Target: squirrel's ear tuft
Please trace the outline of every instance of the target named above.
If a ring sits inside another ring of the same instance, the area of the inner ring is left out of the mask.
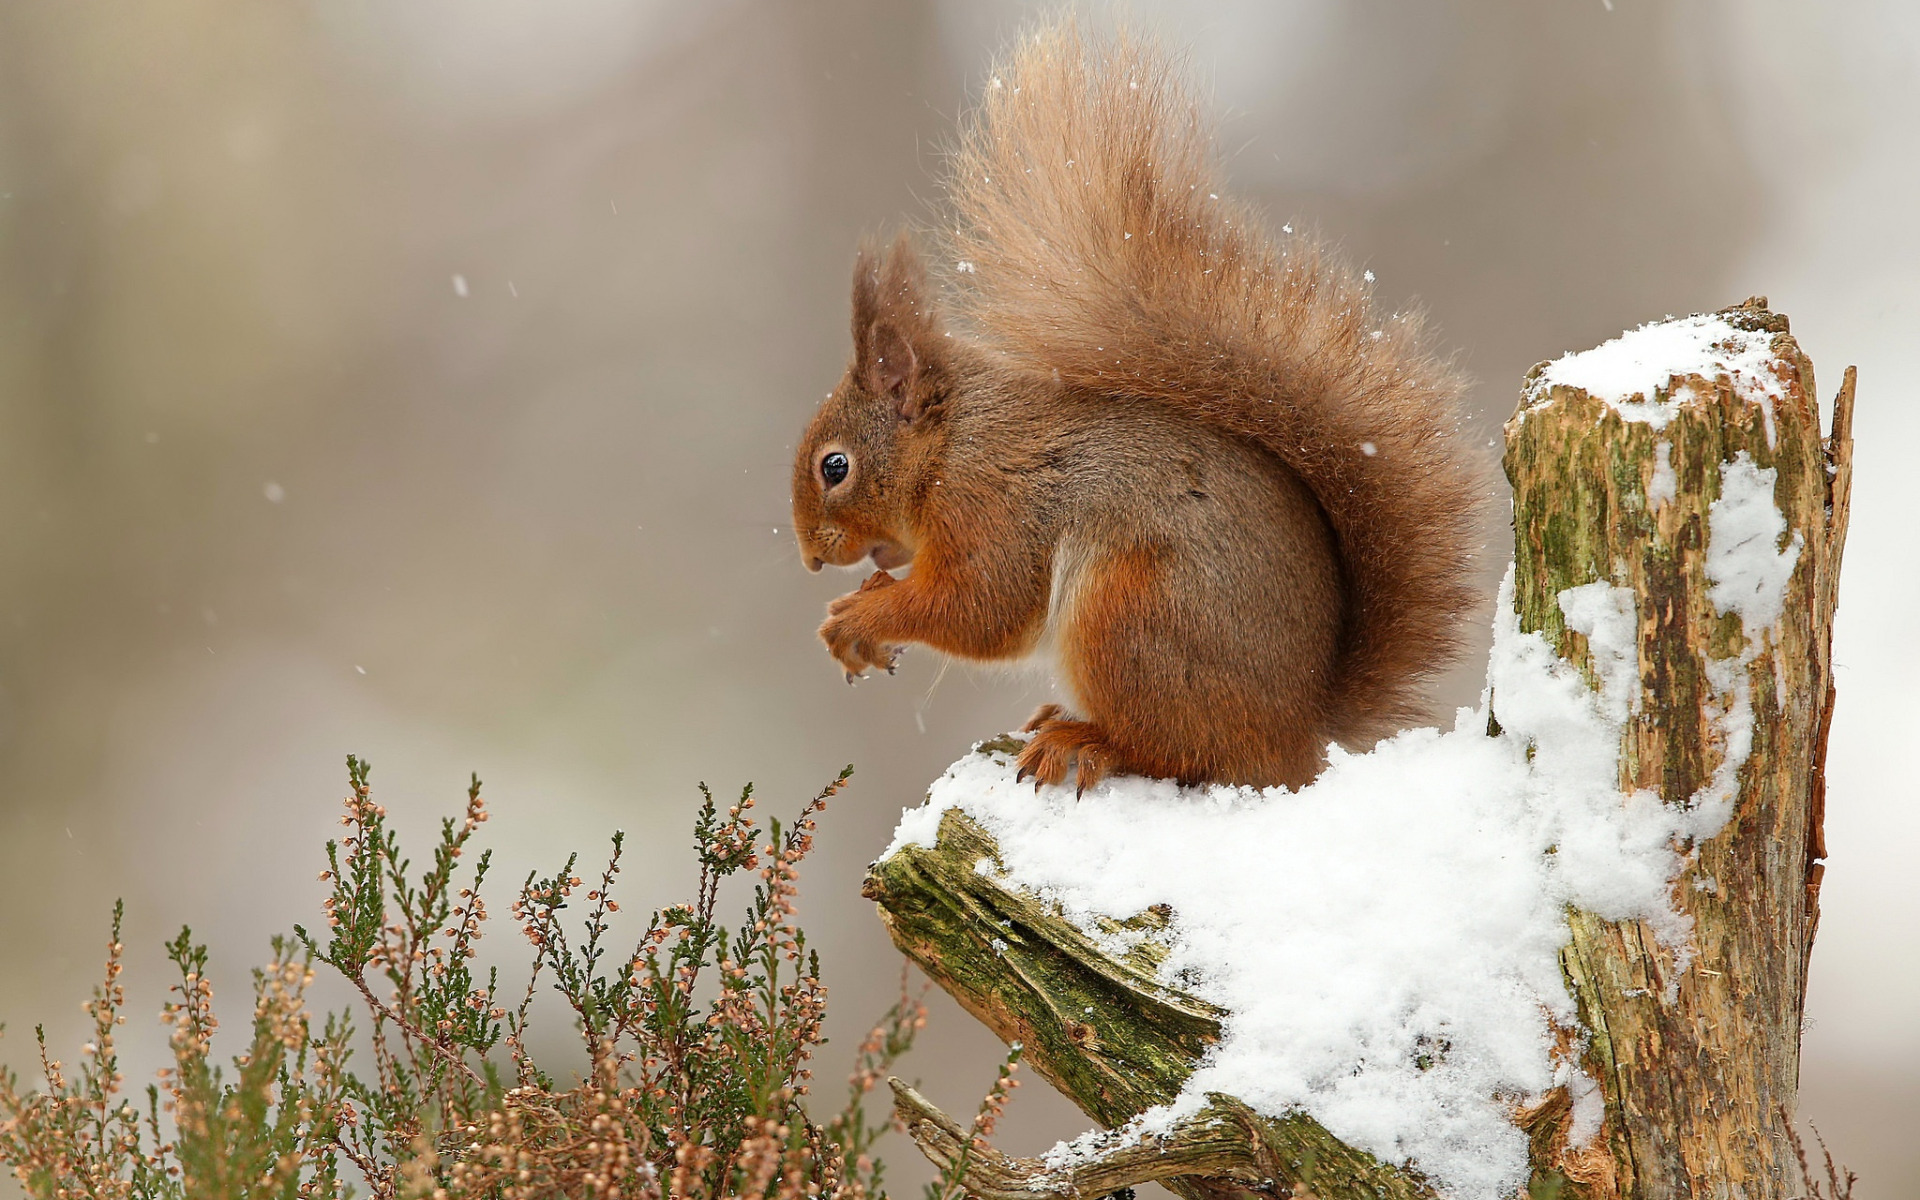
[[[924,269],[908,238],[903,234],[881,256],[863,249],[856,266],[854,289],[855,351],[870,391],[889,399],[902,419],[912,423],[938,404],[940,397],[929,386],[929,366],[938,349],[932,342],[938,335],[928,300]]]
[[[872,325],[870,340],[870,356],[867,362],[868,382],[874,392],[890,399],[901,418],[910,421],[917,417],[925,406],[917,395],[921,381],[921,363],[909,337],[890,317],[883,316]]]
[[[864,362],[869,358],[869,341],[871,332],[880,310],[881,265],[879,256],[871,245],[864,245],[857,254],[852,278],[852,334],[857,360]]]

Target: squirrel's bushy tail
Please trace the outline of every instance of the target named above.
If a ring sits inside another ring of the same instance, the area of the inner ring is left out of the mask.
[[[995,71],[952,159],[947,239],[962,317],[991,349],[1067,383],[1177,405],[1269,450],[1296,471],[1322,504],[1338,542],[1349,602],[1328,738],[1364,742],[1421,715],[1423,685],[1456,652],[1462,613],[1474,603],[1470,572],[1486,490],[1458,434],[1462,382],[1428,349],[1416,314],[1377,315],[1362,280],[1308,237],[1290,234],[1274,241],[1248,209],[1219,195],[1211,138],[1177,70],[1155,49],[1124,38],[1096,45],[1067,21],[1030,36]]]

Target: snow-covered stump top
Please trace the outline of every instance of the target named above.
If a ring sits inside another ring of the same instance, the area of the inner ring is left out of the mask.
[[[1328,771],[1297,794],[1118,778],[1076,797],[1014,779],[1012,738],[984,744],[935,783],[926,806],[908,812],[867,884],[899,946],[1111,1132],[1060,1146],[1000,1197],[1112,1185],[1129,1154],[1185,1195],[1213,1194],[1192,1172],[1303,1186],[1324,1200],[1435,1195],[1490,1200],[1553,1181],[1570,1197],[1788,1196],[1782,1111],[1791,1112],[1806,948],[1811,940],[1816,758],[1828,688],[1827,633],[1845,470],[1820,440],[1811,371],[1780,317],[1750,305],[1646,327],[1598,349],[1535,368],[1508,432],[1507,468],[1516,488],[1516,562],[1501,590],[1486,694],[1447,731],[1410,730],[1361,755],[1334,751]]]

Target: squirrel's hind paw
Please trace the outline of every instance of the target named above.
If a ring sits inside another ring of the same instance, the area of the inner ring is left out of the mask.
[[[1091,722],[1060,718],[1060,706],[1046,705],[1024,727],[1034,733],[1017,759],[1018,779],[1034,778],[1036,791],[1040,784],[1063,784],[1070,773],[1076,774],[1076,797],[1117,769],[1116,757],[1102,729]]]

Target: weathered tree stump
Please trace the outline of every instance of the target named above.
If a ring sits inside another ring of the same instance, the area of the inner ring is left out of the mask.
[[[1722,314],[1737,328],[1770,335],[1783,395],[1766,412],[1723,377],[1675,379],[1660,399],[1675,410],[1662,428],[1563,385],[1536,388],[1508,426],[1506,469],[1515,491],[1517,594],[1523,628],[1542,630],[1566,659],[1585,662],[1586,639],[1566,627],[1556,598],[1561,589],[1604,579],[1637,595],[1639,700],[1622,741],[1621,788],[1650,788],[1669,804],[1686,805],[1715,786],[1714,774],[1733,755],[1714,718],[1743,699],[1752,709],[1752,744],[1737,777],[1738,799],[1723,829],[1695,845],[1672,896],[1692,924],[1691,962],[1678,962],[1640,922],[1609,923],[1575,912],[1563,964],[1590,1038],[1587,1066],[1606,1093],[1605,1157],[1595,1156],[1590,1195],[1651,1200],[1697,1196],[1783,1197],[1797,1193],[1797,1170],[1788,1131],[1795,1104],[1805,972],[1818,912],[1826,737],[1834,695],[1829,650],[1851,475],[1852,369],[1838,394],[1832,438],[1822,441],[1812,366],[1789,334],[1787,321],[1758,299]],[[1722,497],[1726,471],[1744,459],[1775,474],[1771,497],[1785,520],[1783,548],[1799,545],[1777,621],[1757,629],[1717,600],[1705,561],[1713,504]]]
[[[1506,469],[1515,491],[1515,596],[1521,623],[1602,684],[1585,636],[1569,627],[1559,597],[1564,590],[1604,581],[1633,592],[1637,648],[1631,714],[1624,727],[1619,783],[1699,816],[1670,899],[1692,928],[1685,945],[1664,944],[1642,921],[1611,922],[1573,911],[1561,966],[1584,1028],[1583,1064],[1606,1102],[1599,1136],[1570,1146],[1571,1103],[1560,1091],[1514,1119],[1530,1136],[1534,1194],[1612,1200],[1718,1197],[1785,1200],[1799,1191],[1788,1127],[1794,1107],[1805,968],[1817,917],[1825,739],[1833,701],[1829,648],[1851,468],[1852,369],[1837,399],[1832,438],[1821,438],[1811,366],[1777,316],[1758,299],[1719,315],[1735,329],[1770,340],[1771,404],[1757,400],[1753,380],[1683,370],[1635,403],[1591,395],[1536,367],[1507,433]],[[1026,1061],[1104,1127],[1173,1098],[1220,1031],[1221,1011],[1159,981],[1153,940],[1112,958],[1054,910],[974,866],[997,855],[993,838],[959,811],[946,813],[935,847],[907,846],[872,867],[865,885],[898,947],[1002,1039],[1024,1043]],[[1248,1192],[1369,1200],[1435,1195],[1427,1179],[1343,1144],[1304,1113],[1267,1118],[1229,1096],[1210,1096],[1211,1107],[1160,1137],[1095,1146],[1065,1167],[972,1149],[964,1186],[988,1200],[1097,1195],[1153,1179],[1190,1198]],[[1750,488],[1768,472],[1784,531],[1763,528],[1784,584],[1777,609],[1713,574],[1708,534],[1735,517],[1732,478]],[[967,1133],[897,1080],[896,1108],[925,1152],[942,1166],[956,1160]],[[1148,931],[1165,926],[1169,914],[1149,910],[1114,923]]]

